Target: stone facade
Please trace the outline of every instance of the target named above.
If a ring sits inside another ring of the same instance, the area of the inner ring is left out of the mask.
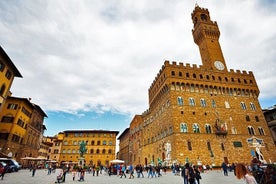
[[[262,154],[267,160],[276,161],[276,157],[275,146],[263,114],[258,100],[259,92],[258,86],[252,72],[228,69],[219,42],[220,32],[216,22],[211,21],[208,9],[201,8],[197,5],[192,14],[192,19],[194,24],[193,35],[195,43],[198,45],[201,56],[202,62],[201,66],[166,61],[155,78],[149,89],[149,109],[145,111],[142,115],[136,115],[130,124],[129,146],[130,158],[130,162],[134,164],[142,163],[146,165],[153,162],[156,164],[160,159],[168,164],[191,162],[195,164],[208,164],[219,165],[224,161],[229,163],[236,162],[250,162],[255,151],[254,144],[248,140],[251,138],[256,139],[260,142]]]

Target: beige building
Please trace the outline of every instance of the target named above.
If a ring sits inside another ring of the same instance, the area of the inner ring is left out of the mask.
[[[152,83],[149,89],[149,108],[141,115],[136,115],[130,124],[129,131],[129,162],[135,164],[139,163],[143,164],[156,163],[162,161],[168,164],[191,162],[195,164],[207,164],[220,165],[224,161],[229,163],[236,162],[249,162],[256,153],[256,146],[260,146],[261,152],[266,160],[276,162],[276,151],[274,143],[267,125],[258,100],[259,92],[258,86],[252,72],[229,69],[227,67],[227,62],[232,62],[225,59],[219,42],[220,33],[217,22],[211,20],[208,9],[202,8],[197,5],[192,13],[192,18],[194,26],[192,32],[194,41],[198,46],[202,61],[202,65],[188,64],[165,61],[159,72]],[[119,140],[125,142],[126,137],[123,137]]]

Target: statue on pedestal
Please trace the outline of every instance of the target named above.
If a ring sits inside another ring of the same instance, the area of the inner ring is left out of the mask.
[[[83,140],[80,144],[80,148],[79,149],[80,153],[80,157],[83,157],[87,150],[86,148],[86,144]]]

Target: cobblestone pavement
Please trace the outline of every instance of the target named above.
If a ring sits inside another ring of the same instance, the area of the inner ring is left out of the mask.
[[[72,174],[68,173],[66,176],[66,182],[64,183],[70,184],[83,183],[83,184],[87,183],[100,184],[142,184],[183,184],[183,179],[179,176],[175,176],[172,172],[167,172],[166,175],[163,172],[163,176],[155,178],[148,178],[144,171],[145,178],[137,178],[135,173],[135,179],[128,179],[129,175],[127,173],[127,178],[121,178],[115,175],[109,176],[106,174],[99,174],[99,176],[94,176],[91,174],[86,173],[84,182],[80,182],[76,179],[74,182],[72,179]],[[55,183],[58,170],[50,175],[47,175],[47,170],[37,170],[34,177],[31,176],[31,172],[28,170],[20,170],[19,172],[13,173],[7,173],[4,178],[4,180],[0,180],[0,184],[51,184]],[[210,171],[206,173],[202,173],[202,180],[200,180],[200,184],[241,184],[245,181],[236,179],[232,171],[229,174],[229,176],[223,176],[223,173],[220,171]]]

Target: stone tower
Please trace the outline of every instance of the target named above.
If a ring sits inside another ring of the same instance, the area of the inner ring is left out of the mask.
[[[236,162],[250,162],[253,156],[257,155],[253,140],[257,140],[261,149],[263,155],[267,160],[276,161],[275,146],[271,136],[258,100],[259,90],[253,72],[240,71],[240,70],[227,69],[226,62],[223,56],[219,41],[220,32],[217,23],[211,20],[208,9],[206,9],[196,6],[192,13],[194,42],[198,45],[200,52],[202,61],[202,65],[188,64],[165,61],[151,85],[148,91],[149,95],[149,108],[140,116],[135,116],[130,124],[129,131],[129,162],[136,164],[140,163],[143,164],[157,163],[161,160],[167,164],[191,162],[195,164],[207,164],[220,165],[224,161],[229,163]]]
[[[216,69],[220,71],[224,71],[227,70],[226,64],[223,55],[220,45],[219,41],[220,33],[217,23],[211,20],[210,17],[208,9],[200,8],[197,4],[192,14],[192,18],[194,26],[194,28],[192,31],[194,39],[194,41],[199,47],[199,49],[203,65],[206,69]]]

